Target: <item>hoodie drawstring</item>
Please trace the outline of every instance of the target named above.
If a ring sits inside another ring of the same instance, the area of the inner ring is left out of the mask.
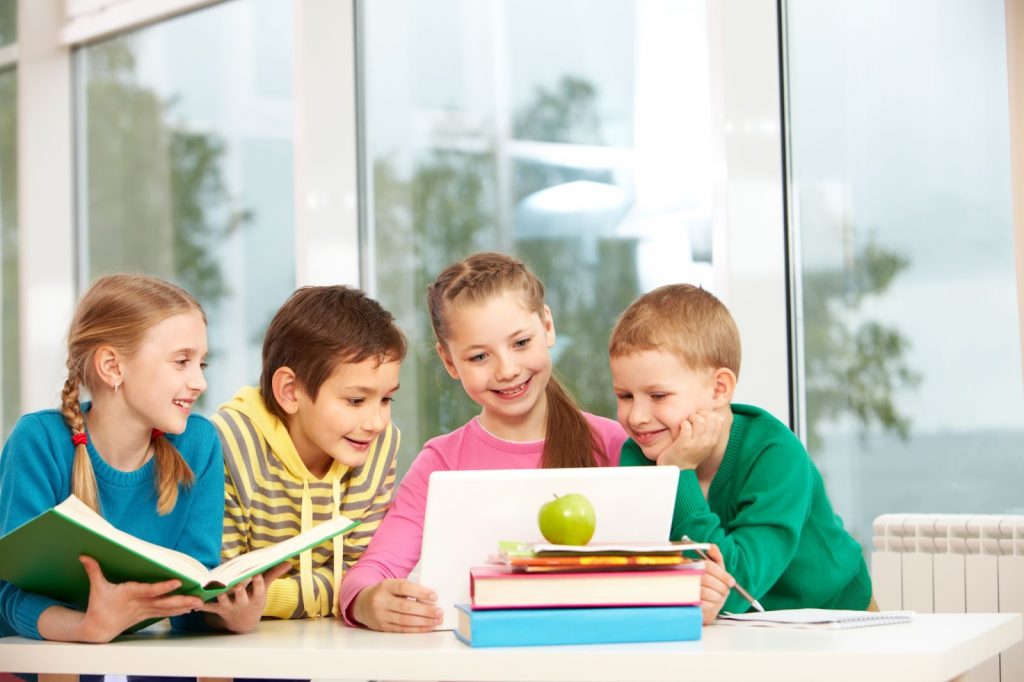
[[[336,618],[338,615],[338,600],[340,593],[340,586],[343,573],[344,562],[343,559],[343,534],[334,536],[332,541],[333,545],[333,570],[334,586],[333,603],[331,606],[331,612]],[[333,501],[332,510],[332,519],[337,519],[340,515],[341,497],[341,484],[338,478],[332,479],[332,497]]]
[[[314,590],[312,564],[312,548],[300,553],[300,577],[303,606],[307,615],[315,617],[318,612],[314,595]],[[301,516],[301,532],[312,528],[312,501],[308,481],[303,481]]]

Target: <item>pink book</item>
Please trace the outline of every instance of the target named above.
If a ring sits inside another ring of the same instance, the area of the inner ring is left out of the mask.
[[[470,569],[470,593],[472,609],[632,606],[667,606],[696,605],[700,603],[701,578],[704,572],[702,563],[694,562],[648,570],[548,572],[535,573],[519,572],[500,566],[476,567]]]

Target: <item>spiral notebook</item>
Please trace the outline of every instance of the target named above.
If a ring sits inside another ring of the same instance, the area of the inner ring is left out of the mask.
[[[914,611],[897,610],[876,612],[849,610],[808,609],[793,609],[737,614],[723,612],[719,617],[717,623],[725,625],[745,625],[771,627],[781,627],[827,629],[843,629],[884,625],[911,622],[915,615]]]

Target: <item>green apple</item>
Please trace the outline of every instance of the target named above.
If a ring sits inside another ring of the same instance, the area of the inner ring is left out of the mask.
[[[593,506],[585,496],[576,493],[559,496],[555,495],[555,499],[541,506],[538,516],[538,523],[542,535],[549,543],[568,545],[586,545],[593,536],[596,526],[596,518]]]

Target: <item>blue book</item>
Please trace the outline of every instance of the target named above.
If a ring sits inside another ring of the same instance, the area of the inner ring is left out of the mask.
[[[700,640],[702,628],[702,614],[699,606],[668,606],[636,607],[473,610],[468,604],[455,605],[458,612],[458,623],[455,633],[456,637],[473,647],[523,646]]]

